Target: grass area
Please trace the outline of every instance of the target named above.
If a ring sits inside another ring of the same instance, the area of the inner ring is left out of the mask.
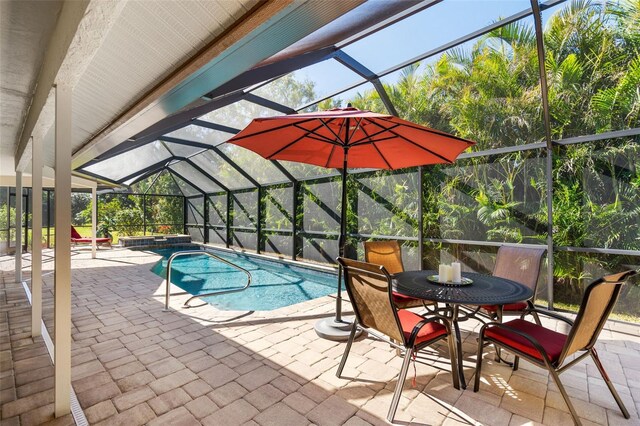
[[[79,234],[84,237],[90,237],[92,233],[92,229],[91,226],[73,226]],[[51,226],[50,231],[50,239],[49,246],[54,248],[55,244],[55,228]],[[117,231],[112,231],[112,244],[118,244],[120,233]],[[31,245],[32,237],[32,231],[30,228],[27,235],[28,241],[28,245]],[[46,228],[43,228],[43,242],[46,243],[47,233]],[[125,236],[142,236],[142,233],[129,233]],[[153,234],[147,233],[148,236],[158,234]]]
[[[84,237],[90,237],[92,233],[92,229],[91,226],[73,226],[79,234]],[[55,228],[51,227],[49,230],[50,239],[49,242],[49,247],[55,247]],[[118,244],[119,238],[121,235],[121,233],[117,231],[111,231],[112,239],[112,244],[114,245]],[[27,244],[31,247],[32,237],[32,230],[29,228],[27,236]],[[141,232],[129,232],[121,236],[141,236],[144,234]],[[47,228],[43,228],[43,243],[46,244],[47,236]],[[147,232],[146,236],[152,236],[163,235],[159,233],[155,233]],[[6,236],[0,239],[0,241],[6,241]],[[15,238],[15,236],[12,232],[12,242]]]

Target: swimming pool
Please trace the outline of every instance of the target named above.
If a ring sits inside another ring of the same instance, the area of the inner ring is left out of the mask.
[[[238,310],[242,311],[273,310],[337,292],[337,274],[320,271],[291,264],[268,260],[252,256],[207,248],[208,251],[244,268],[252,274],[252,286],[241,292],[205,297],[202,300],[222,310]],[[210,257],[193,255],[175,258],[172,264],[171,282],[194,296],[218,290],[241,288],[246,284],[246,274]],[[152,250],[164,257],[151,270],[165,279],[167,259],[174,253],[186,249],[169,249]]]

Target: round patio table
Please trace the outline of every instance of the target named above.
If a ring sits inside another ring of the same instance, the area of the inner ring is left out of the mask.
[[[463,373],[462,348],[458,322],[473,317],[476,311],[459,316],[459,305],[505,305],[530,299],[533,295],[533,290],[517,282],[504,278],[474,273],[462,273],[463,278],[471,279],[473,283],[466,285],[449,285],[429,281],[427,277],[437,274],[437,271],[429,270],[422,271],[406,271],[393,275],[393,290],[403,295],[445,304],[445,308],[439,308],[431,312],[451,322],[454,328],[455,345],[457,349],[459,375],[462,388],[466,388],[466,381]]]

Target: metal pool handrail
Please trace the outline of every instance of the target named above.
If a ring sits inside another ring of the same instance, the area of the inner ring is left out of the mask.
[[[164,312],[169,310],[171,275],[171,268],[173,260],[177,257],[199,255],[206,255],[213,258],[234,268],[245,273],[247,276],[247,282],[245,286],[237,289],[225,290],[200,294],[192,296],[184,303],[183,307],[188,307],[189,302],[194,298],[238,292],[245,290],[250,286],[252,279],[251,273],[247,270],[237,265],[207,251],[180,251],[182,252],[177,252],[171,255],[168,260],[166,270],[166,284],[165,307]]]

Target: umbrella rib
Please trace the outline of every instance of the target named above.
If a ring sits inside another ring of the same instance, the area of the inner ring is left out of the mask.
[[[367,136],[366,138],[362,138],[353,143],[352,145],[357,145],[370,143],[385,140],[390,138],[385,138],[375,141],[371,139],[387,131],[391,131],[394,127],[395,128],[401,125],[394,122],[392,127],[387,128],[372,120],[369,120],[370,123],[375,125],[381,128],[382,130],[377,131],[369,135],[364,132]]]
[[[330,152],[326,163],[324,167],[327,168],[329,168],[329,165],[334,153],[336,146],[336,144],[333,144],[333,145]]]
[[[453,135],[436,129],[428,128],[405,120],[399,119],[403,121],[402,125],[414,129],[436,134],[450,138],[455,139],[462,141],[471,145],[475,144],[475,142]],[[388,117],[379,117],[378,120],[393,123],[395,128],[401,124],[395,123],[390,120],[395,117],[386,118]]]
[[[386,128],[377,122],[376,124],[385,130],[383,130],[373,134],[371,137],[375,137],[376,135],[387,131],[391,133],[397,137],[441,159],[448,163],[452,163],[454,162],[428,148],[416,143],[392,130],[399,126],[402,124],[391,122],[394,125],[389,128]],[[377,143],[389,138],[386,138],[375,141],[365,141],[364,139],[360,139],[360,144],[364,144],[368,143],[372,144]],[[407,126],[419,130],[431,133],[436,133],[440,134],[440,132],[431,132],[420,127],[412,126]],[[461,138],[453,137],[456,139],[462,140],[468,142]]]
[[[391,165],[387,160],[375,143],[372,145],[376,151],[377,151],[381,158],[384,162],[387,165],[388,169],[394,169]]]
[[[330,143],[336,142],[335,141],[329,138],[315,132],[323,125],[322,120],[319,120],[322,123],[318,126],[310,130],[300,126],[297,124],[293,124],[293,127],[295,127],[306,132],[302,137],[306,137],[317,140]]]
[[[394,136],[385,137],[378,139],[372,139],[375,135],[375,134],[369,139],[360,139],[360,141],[349,146],[357,146],[371,144],[381,142],[388,140],[393,139],[396,137],[394,133]]]
[[[382,159],[389,169],[394,169],[391,165],[387,160],[375,143],[375,141],[372,141],[371,144],[379,155],[381,159]],[[363,133],[368,137],[369,137],[367,130],[363,127],[361,127]]]
[[[333,140],[320,136],[316,134],[309,134],[304,136],[308,139],[311,139],[322,142],[338,146],[342,146],[341,144]]]
[[[299,127],[299,123],[296,123],[292,125],[295,127],[306,131],[307,133],[301,136],[293,141],[278,149],[274,152],[264,158],[270,159],[274,156],[289,148],[300,141],[306,137],[309,137],[310,132],[314,132],[322,126],[319,126],[311,130],[309,130]],[[291,125],[287,125],[286,127],[290,126]]]
[[[337,134],[327,125],[334,119],[330,119],[325,122],[325,120],[320,119],[321,122],[324,127],[335,136],[336,140],[332,142],[344,146],[344,142],[341,138],[339,134],[341,129],[346,125],[346,120],[342,120],[341,126]],[[328,142],[329,141],[331,140],[327,138]]]
[[[414,142],[409,139],[390,130],[390,131],[398,137],[415,146],[422,150],[427,152],[443,160],[447,163],[451,164],[454,162],[453,161],[433,151]]]
[[[288,123],[272,128],[245,135],[237,135],[232,138],[234,142],[240,140],[248,138],[279,130],[288,127],[292,125],[291,123]],[[297,121],[293,121],[293,125],[298,126],[302,124],[316,120],[315,118],[311,118],[303,120]]]
[[[358,130],[358,129],[362,129],[362,130],[365,135],[367,134],[364,128],[360,126],[362,125],[361,124],[364,119],[365,118],[360,118],[356,119],[356,126],[355,124],[354,129],[351,133],[351,135],[355,135]],[[347,138],[347,140],[351,141],[351,138]],[[349,143],[350,146],[354,145],[352,144],[354,143]],[[348,130],[347,128],[346,133],[348,133],[349,129]]]

